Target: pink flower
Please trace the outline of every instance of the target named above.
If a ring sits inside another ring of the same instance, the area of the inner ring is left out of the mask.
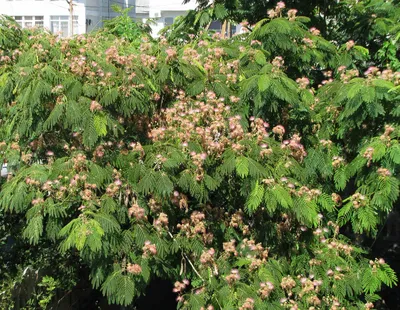
[[[283,66],[284,62],[283,58],[280,56],[275,57],[272,61],[272,65],[277,68],[279,68]]]
[[[346,49],[349,50],[353,47],[354,47],[355,43],[353,40],[351,40],[347,42],[346,45]]]
[[[271,10],[273,9],[270,10],[267,12],[270,19],[272,19],[277,16],[277,12],[276,14],[275,10]]]
[[[92,101],[90,105],[90,111],[95,112],[93,111],[98,111],[102,110],[102,106],[97,102],[96,101]]]
[[[156,101],[159,101],[161,97],[158,93],[154,93],[153,95],[153,99]]]
[[[379,68],[372,66],[370,67],[366,70],[364,74],[367,76],[372,76],[377,74],[380,73]]]
[[[314,43],[312,39],[308,38],[304,38],[303,37],[302,42],[311,47],[315,44]]]
[[[128,209],[128,213],[129,217],[135,216],[134,217],[138,220],[142,220],[147,218],[145,214],[145,210],[138,205],[136,204],[135,204],[130,208]]]
[[[147,258],[152,255],[152,256],[157,254],[157,250],[156,245],[151,243],[150,241],[146,241],[145,244],[142,249],[144,253],[143,252],[143,257],[146,258]]]
[[[302,77],[304,78],[299,78],[295,81],[300,85],[298,86],[302,89],[306,89],[307,87],[310,83],[309,79],[306,77]]]
[[[172,48],[170,48],[166,50],[168,60],[169,59],[170,59],[174,58],[177,54],[176,50]]]
[[[261,45],[262,43],[260,41],[256,40],[252,40],[251,43],[252,47],[254,45]]]
[[[279,125],[275,126],[272,130],[273,133],[279,135],[279,136],[283,136],[285,133],[285,129],[282,125]]]
[[[320,31],[314,27],[310,28],[309,30],[311,33],[312,34],[317,36],[320,35]]]
[[[285,3],[282,1],[281,1],[277,3],[277,8],[281,9],[285,8]]]
[[[140,265],[136,264],[128,264],[127,268],[127,272],[132,274],[137,275],[141,273],[142,271],[142,269]]]
[[[287,12],[287,13],[289,20],[294,20],[298,11],[296,9],[292,9]]]

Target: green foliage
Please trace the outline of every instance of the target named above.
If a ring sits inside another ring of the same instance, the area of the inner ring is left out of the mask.
[[[139,44],[141,38],[149,34],[150,33],[150,29],[149,25],[141,22],[135,21],[129,16],[129,12],[132,8],[123,9],[119,6],[114,3],[111,7],[113,11],[120,14],[119,16],[113,19],[105,20],[104,25],[106,32],[127,40],[133,43]]]
[[[0,234],[2,242],[13,236],[21,247],[38,249],[37,254],[25,253],[16,265],[24,269],[27,264],[57,266],[57,274],[47,270],[36,299],[32,299],[32,307],[46,307],[52,302],[55,288],[72,289],[75,280],[63,285],[62,277],[73,278],[81,266],[87,266],[93,287],[100,290],[110,302],[128,306],[143,293],[150,280],[156,276],[174,281],[180,309],[191,309],[212,306],[216,309],[279,309],[296,305],[300,310],[312,307],[330,308],[337,302],[349,309],[360,309],[377,300],[383,285],[395,287],[398,278],[382,259],[368,262],[365,249],[340,233],[342,227],[354,233],[375,236],[399,197],[399,74],[392,70],[372,67],[361,75],[372,53],[361,46],[330,42],[305,24],[311,20],[278,7],[249,29],[250,33],[226,39],[206,31],[199,33],[214,19],[233,19],[232,9],[218,2],[202,11],[192,12],[165,31],[166,38],[152,40],[129,18],[127,10],[97,33],[62,40],[42,31],[11,28],[22,36],[18,51],[9,39],[9,32],[0,32],[2,55],[15,55],[0,63],[0,158],[7,162],[8,176],[0,187],[0,213],[5,222]],[[8,296],[12,296],[12,282],[23,273],[13,269],[3,280]],[[63,270],[65,259],[72,270]],[[1,19],[0,26],[10,23],[8,19]],[[186,29],[190,17],[194,23]]]
[[[18,47],[19,44],[23,38],[23,34],[17,23],[10,17],[4,15],[0,15],[0,47],[3,52],[9,52]]]
[[[39,304],[42,309],[46,309],[50,302],[54,296],[55,290],[59,285],[55,279],[51,277],[47,276],[46,275],[38,285],[40,287],[46,288],[45,289],[45,291],[36,298],[40,298],[39,303]]]

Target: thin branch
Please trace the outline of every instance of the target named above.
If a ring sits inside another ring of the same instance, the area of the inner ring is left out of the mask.
[[[221,309],[223,309],[217,297],[215,295],[214,297],[220,308]]]
[[[69,290],[62,298],[58,300],[57,305],[59,305],[62,300],[71,293],[72,293],[72,290]]]
[[[194,266],[191,261],[184,252],[183,254],[184,256],[191,266],[195,272],[200,278],[204,283],[205,280],[204,279],[199,273]]]
[[[199,273],[191,261],[183,250],[179,244],[179,247],[182,251],[183,255],[187,261],[188,261],[192,268],[199,278],[203,281],[205,281],[204,279]],[[178,242],[177,241],[173,236],[169,230],[168,232],[169,236],[173,239],[174,242]]]

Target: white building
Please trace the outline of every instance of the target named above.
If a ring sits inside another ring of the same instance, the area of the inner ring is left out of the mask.
[[[187,11],[195,9],[197,5],[195,0],[191,0],[185,5],[182,4],[183,0],[136,0],[136,16],[144,20],[147,18],[150,18],[156,20],[156,24],[152,26],[152,33],[155,37],[160,30],[166,26],[171,25],[174,21],[176,17],[184,15],[188,12]],[[222,30],[222,26],[221,22],[215,21],[210,24],[209,29],[219,32]],[[231,34],[236,33],[241,31],[242,26],[238,25],[231,25]]]
[[[64,37],[72,34],[82,34],[102,26],[104,20],[114,17],[118,15],[112,11],[112,5],[116,4],[124,8],[132,7],[130,14],[132,17],[144,21],[150,18],[156,19],[156,25],[152,26],[154,36],[165,26],[172,24],[175,18],[180,15],[184,15],[187,11],[196,7],[195,0],[185,5],[182,4],[183,0],[73,0],[73,29],[71,25],[69,6],[67,0],[0,0],[0,13],[14,17],[19,24],[23,27],[29,27],[36,26],[45,27],[55,33],[59,33]]]
[[[188,10],[196,9],[196,2],[193,0],[185,5],[182,4],[183,0],[142,0],[142,2],[149,2],[149,9],[148,14],[149,18],[156,19],[156,25],[152,26],[153,35],[156,35],[160,30],[166,26],[171,25],[176,17],[183,15],[185,15]]]
[[[49,29],[54,32],[61,32],[63,37],[71,33],[69,5],[65,0],[61,1],[53,0],[0,0],[0,13],[14,17],[19,24],[23,27],[41,26]],[[74,1],[73,12],[73,32],[77,34],[85,33],[87,29],[86,24],[86,8],[83,1]]]

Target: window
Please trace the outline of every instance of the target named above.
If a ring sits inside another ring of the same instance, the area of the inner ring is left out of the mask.
[[[212,30],[218,32],[222,32],[222,23],[219,21],[212,21],[210,25],[209,30]],[[230,27],[230,34],[231,36],[236,33],[236,26],[235,24],[231,24]],[[228,28],[225,33],[226,36],[227,34]]]
[[[209,30],[213,30],[219,32],[221,32],[222,28],[222,25],[220,21],[215,21],[211,22],[211,23],[209,27]]]
[[[164,26],[169,26],[173,24],[174,20],[174,18],[172,17],[165,17],[164,20]]]
[[[50,19],[50,28],[53,33],[60,33],[61,37],[67,37],[70,33],[70,20],[69,16],[51,16]],[[73,20],[73,29],[73,33],[76,34],[78,33],[78,17],[74,15]]]
[[[15,21],[23,28],[39,27],[43,27],[44,23],[44,17],[42,16],[14,16]]]

